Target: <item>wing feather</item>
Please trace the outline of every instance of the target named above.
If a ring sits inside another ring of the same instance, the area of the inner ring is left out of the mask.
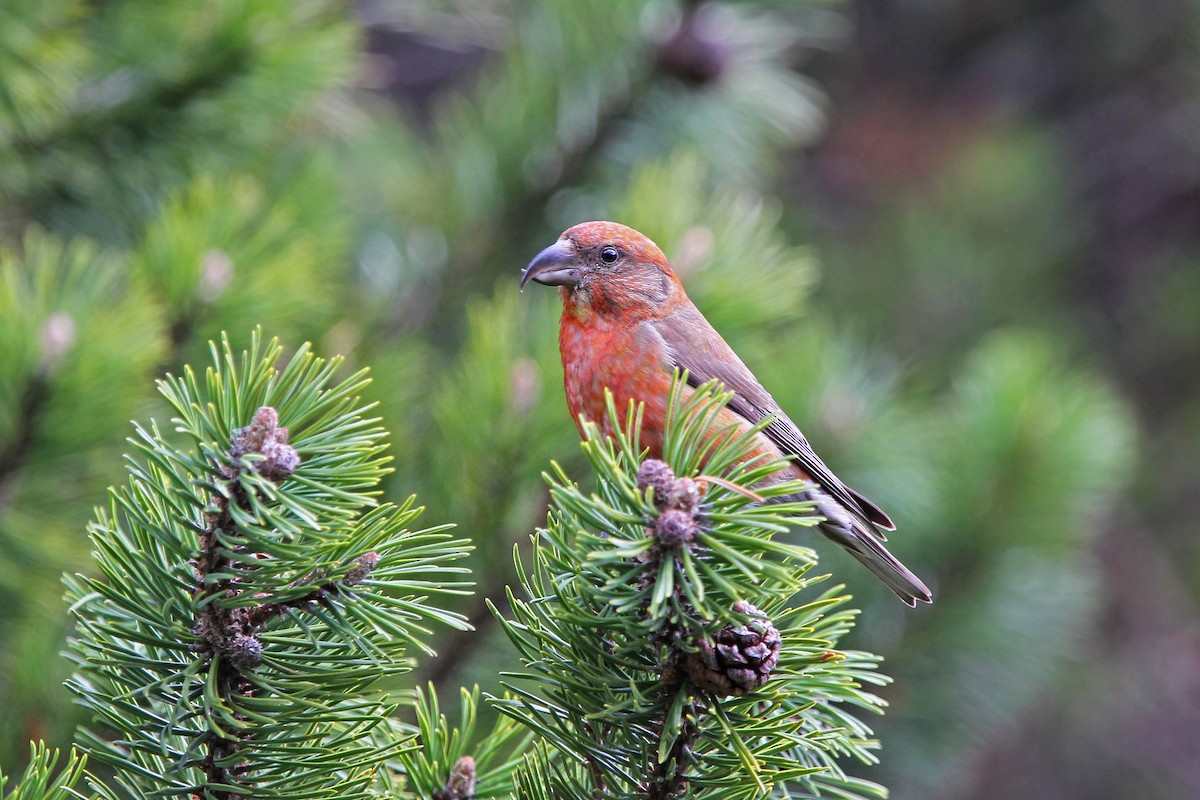
[[[731,410],[753,424],[773,416],[763,432],[784,454],[790,456],[820,486],[850,512],[868,522],[867,528],[886,540],[876,526],[893,531],[895,526],[887,515],[873,503],[841,482],[817,455],[801,432],[699,311],[689,303],[669,316],[652,324],[665,343],[674,367],[688,370],[688,382],[695,387],[715,378],[734,394],[729,404]],[[682,331],[691,331],[693,336],[682,335]]]

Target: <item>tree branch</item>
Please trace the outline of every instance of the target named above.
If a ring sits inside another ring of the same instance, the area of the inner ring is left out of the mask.
[[[203,604],[194,629],[203,642],[198,648],[206,657],[208,671],[217,663],[220,697],[247,696],[254,691],[247,674],[260,666],[263,648],[257,636],[262,625],[292,608],[302,609],[326,601],[336,589],[360,584],[378,563],[378,555],[372,552],[361,556],[340,580],[321,582],[299,598],[247,607],[224,607],[219,598],[235,598],[244,592],[237,577],[210,581],[209,576],[226,573],[240,564],[231,554],[239,552],[241,537],[230,506],[249,511],[253,503],[237,478],[244,467],[240,457],[252,453],[264,456],[251,469],[273,481],[282,481],[299,465],[299,456],[287,442],[287,429],[278,427],[277,411],[269,406],[258,409],[251,424],[235,433],[229,453],[232,463],[220,465],[229,482],[230,496],[215,495],[212,502],[217,511],[207,516],[204,532],[200,535],[200,550],[192,560],[197,582],[195,597]],[[200,764],[210,785],[238,784],[246,774],[245,761],[226,766],[248,736],[216,728],[204,734],[207,754]],[[210,793],[216,800],[234,800],[241,795],[231,790]],[[298,588],[324,577],[313,572],[291,585]]]
[[[19,401],[13,438],[0,449],[0,504],[3,504],[7,482],[24,466],[36,436],[39,418],[49,398],[49,382],[45,371],[39,370],[33,376],[22,393]]]

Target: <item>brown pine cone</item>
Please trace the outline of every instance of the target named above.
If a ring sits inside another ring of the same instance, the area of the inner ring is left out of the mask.
[[[470,800],[475,797],[476,777],[476,767],[475,760],[470,756],[462,756],[458,760],[451,771],[446,784],[443,788],[437,789],[432,793],[433,800]]]
[[[656,459],[646,459],[640,465],[636,476],[638,489],[643,491],[649,488],[654,488],[654,504],[661,509],[666,505],[666,498],[676,479],[674,471],[663,461]]]
[[[780,633],[760,610],[744,601],[739,601],[732,606],[734,611],[756,617],[744,625],[725,625],[712,640],[704,639],[698,643],[699,651],[688,654],[686,662],[688,677],[697,688],[719,696],[742,696],[761,686],[768,680],[777,664],[781,642]]]

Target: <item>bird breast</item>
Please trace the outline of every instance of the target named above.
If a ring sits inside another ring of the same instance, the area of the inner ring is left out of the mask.
[[[628,325],[595,314],[583,320],[565,313],[560,328],[560,348],[564,369],[564,386],[570,412],[582,431],[582,420],[596,423],[608,436],[614,433],[606,411],[605,388],[612,392],[617,411],[623,417],[630,401],[646,403],[646,407],[641,443],[658,451],[662,438],[661,424],[650,423],[664,419],[671,384],[672,368],[666,344],[652,326],[645,322]]]

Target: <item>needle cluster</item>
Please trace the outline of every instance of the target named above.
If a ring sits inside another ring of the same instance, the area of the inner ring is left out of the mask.
[[[127,486],[113,490],[90,529],[98,574],[66,581],[78,628],[72,647],[77,672],[68,684],[101,727],[81,732],[80,745],[94,759],[115,767],[113,785],[100,787],[101,796],[168,796],[230,800],[234,798],[370,798],[390,779],[386,763],[408,745],[386,719],[398,703],[379,683],[410,668],[409,647],[422,648],[429,622],[465,627],[463,619],[428,602],[430,596],[466,593],[453,561],[466,555],[466,544],[441,530],[407,530],[420,509],[376,503],[377,483],[388,470],[381,429],[356,395],[368,383],[362,372],[338,381],[340,362],[320,360],[303,347],[279,370],[282,348],[273,342],[263,347],[256,335],[249,351],[237,357],[228,345],[213,348],[213,364],[201,380],[191,369],[160,382],[160,390],[174,412],[175,437],[154,426],[137,427]]]
[[[779,540],[790,528],[815,523],[807,505],[780,500],[798,489],[794,483],[762,483],[780,464],[747,463],[748,435],[706,436],[726,398],[709,385],[685,400],[678,380],[662,461],[642,461],[636,408],[621,418],[609,402],[616,439],[605,438],[592,426],[583,448],[595,474],[595,491],[589,494],[559,470],[549,477],[553,503],[546,527],[535,534],[530,568],[521,567],[521,596],[511,591],[512,616],[502,624],[523,658],[524,671],[510,676],[511,697],[491,699],[498,709],[534,732],[536,757],[517,776],[520,798],[752,798],[776,796],[879,797],[880,787],[845,776],[835,760],[841,755],[872,761],[870,731],[852,711],[878,711],[882,702],[862,687],[887,680],[874,671],[877,657],[836,647],[854,617],[838,587],[813,589],[823,579],[809,574],[817,559],[811,551]]]

